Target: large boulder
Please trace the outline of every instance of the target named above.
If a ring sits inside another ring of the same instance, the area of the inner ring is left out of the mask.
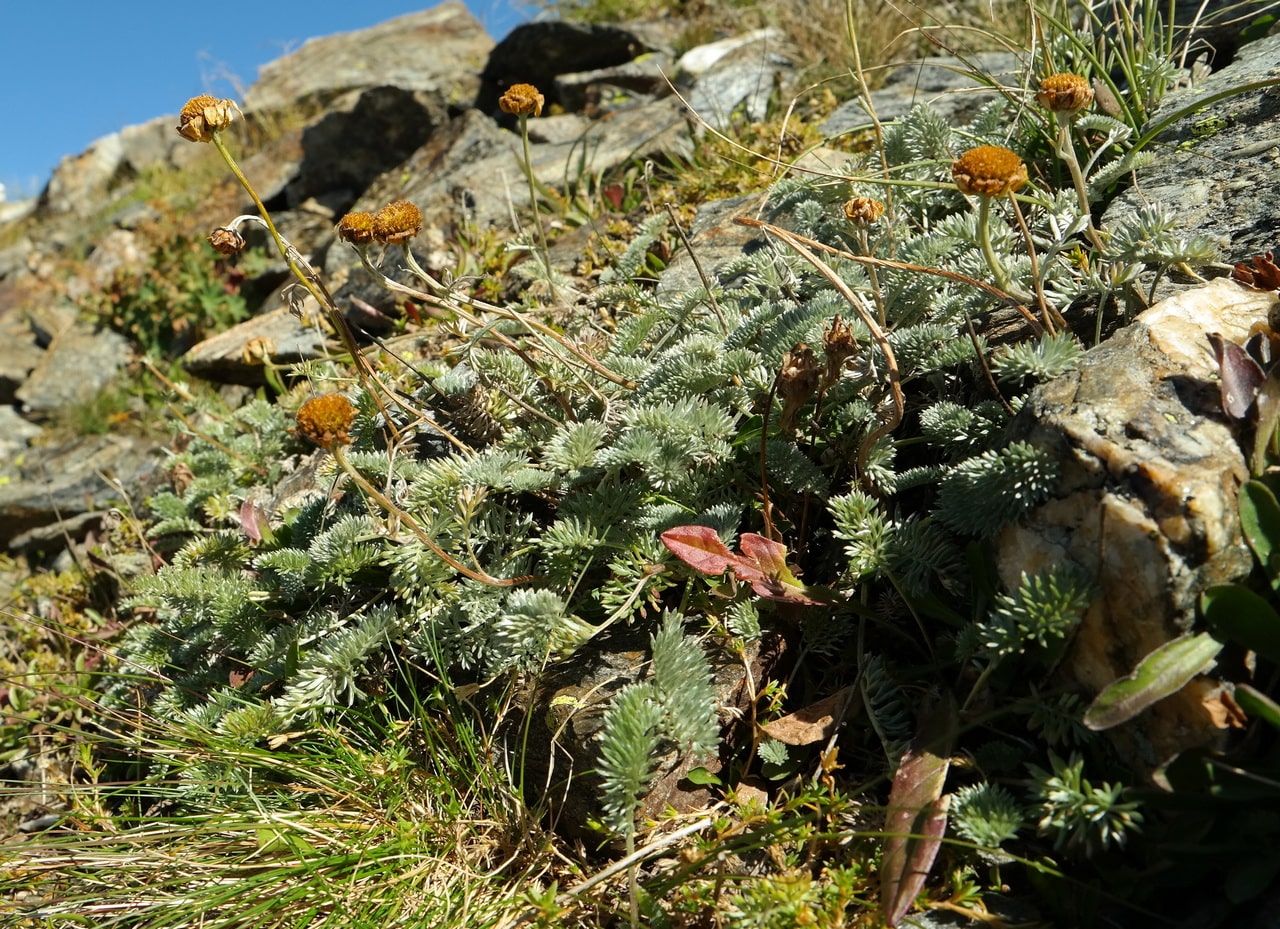
[[[1016,589],[1020,578],[1056,565],[1075,565],[1094,578],[1098,590],[1057,671],[1060,682],[1091,699],[1106,685],[1129,674],[1143,657],[1195,625],[1198,595],[1208,586],[1241,580],[1252,571],[1252,557],[1242,537],[1237,507],[1238,487],[1249,477],[1236,424],[1222,413],[1216,364],[1205,333],[1217,332],[1238,344],[1276,306],[1277,296],[1222,279],[1162,302],[1085,356],[1077,370],[1033,390],[1015,424],[1013,437],[1049,451],[1060,464],[1061,478],[1054,498],[1002,532],[997,543],[998,570],[1007,589]],[[1158,703],[1109,734],[1135,769],[1148,773],[1182,750],[1219,743],[1223,734],[1204,700],[1205,688],[1196,684]]]
[[[245,92],[245,112],[286,111],[298,108],[318,109],[349,92],[374,87],[396,87],[404,91],[429,93],[447,105],[462,107],[473,101],[479,86],[479,73],[494,42],[460,0],[449,0],[433,8],[402,16],[363,30],[310,39],[301,48],[260,68],[259,79]]]

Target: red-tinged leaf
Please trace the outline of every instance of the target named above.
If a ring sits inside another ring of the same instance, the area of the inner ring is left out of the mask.
[[[1208,337],[1219,366],[1221,402],[1224,412],[1233,419],[1240,420],[1245,418],[1266,379],[1266,375],[1256,361],[1240,346],[1225,339],[1218,333],[1209,333]]]
[[[789,578],[794,579],[786,563],[787,550],[784,545],[754,533],[743,533],[739,542],[742,555],[766,576],[785,581]]]
[[[260,526],[260,512],[252,500],[246,499],[242,504],[239,512],[241,529],[244,534],[254,544],[261,543],[263,535]]]
[[[942,796],[957,726],[954,702],[947,695],[941,706],[925,710],[921,717],[920,732],[901,760],[894,778],[885,819],[885,842],[881,862],[881,912],[887,926],[891,929],[904,917],[920,892],[936,858],[946,826],[948,799]]]
[[[661,534],[661,541],[676,557],[696,570],[709,575],[723,574],[731,564],[740,560],[722,542],[714,529],[704,526],[682,526],[669,529]]]

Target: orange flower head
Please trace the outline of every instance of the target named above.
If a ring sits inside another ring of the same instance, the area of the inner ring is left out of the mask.
[[[519,83],[511,86],[499,99],[499,107],[504,113],[520,116],[540,116],[546,99],[533,85],[525,83]]]
[[[227,99],[219,99],[207,94],[191,98],[180,111],[180,121],[177,130],[187,140],[195,142],[211,142],[214,134],[228,127],[238,109],[234,101]]]
[[[356,245],[364,245],[374,240],[374,214],[366,212],[352,212],[344,215],[337,225],[337,234],[340,239]]]
[[[1094,98],[1094,91],[1090,84],[1084,77],[1071,73],[1057,73],[1040,81],[1040,89],[1035,98],[1040,104],[1053,113],[1069,117],[1077,114],[1090,106]]]
[[[333,393],[314,397],[306,401],[297,411],[296,420],[299,434],[321,447],[330,450],[335,446],[350,444],[349,430],[354,420],[356,409],[343,394]]]
[[[419,209],[409,201],[399,200],[391,203],[379,210],[373,217],[372,235],[375,240],[391,245],[404,244],[418,234],[422,226],[423,218]]]
[[[1027,167],[1014,152],[1001,146],[979,146],[966,152],[952,164],[952,175],[960,191],[965,194],[993,197],[1004,197],[1025,185],[1028,179]]]

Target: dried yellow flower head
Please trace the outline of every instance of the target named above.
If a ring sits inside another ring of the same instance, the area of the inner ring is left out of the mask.
[[[358,245],[366,244],[374,240],[374,214],[366,212],[352,212],[344,215],[339,222],[337,228],[337,234],[339,238],[350,243]]]
[[[540,116],[545,102],[544,96],[532,84],[520,83],[511,86],[499,99],[499,107],[504,113],[520,116]]]
[[[391,203],[381,209],[374,215],[372,225],[372,235],[375,240],[391,245],[404,244],[418,234],[422,227],[423,219],[420,210],[410,201],[399,200]]]
[[[350,444],[349,432],[356,410],[350,401],[343,394],[331,393],[309,399],[297,410],[296,419],[299,434],[321,447],[330,450],[335,446]]]
[[[224,256],[230,256],[238,253],[245,248],[246,243],[244,239],[236,230],[225,227],[216,227],[208,237],[209,244],[220,254]]]
[[[885,211],[884,203],[874,198],[862,197],[855,197],[846,201],[843,205],[844,214],[849,221],[859,225],[868,225],[876,222]]]
[[[979,146],[966,152],[952,164],[952,175],[960,191],[965,194],[995,197],[1003,197],[1023,186],[1029,180],[1026,166],[1014,152],[1001,146]]]
[[[177,130],[184,138],[194,142],[210,142],[214,134],[228,127],[238,109],[234,101],[227,99],[220,100],[210,95],[200,95],[189,100],[180,111],[180,122]]]
[[[1036,101],[1055,114],[1072,116],[1087,108],[1094,100],[1094,91],[1089,82],[1082,76],[1070,73],[1057,73],[1040,81],[1040,89],[1036,96]]]
[[[258,336],[248,340],[241,349],[241,359],[245,365],[263,365],[275,354],[276,350],[273,340],[263,336]]]

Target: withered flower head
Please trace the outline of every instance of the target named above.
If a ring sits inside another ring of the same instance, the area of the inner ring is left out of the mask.
[[[242,361],[247,365],[264,365],[276,351],[275,344],[269,337],[258,336],[248,340],[242,348],[241,355]]]
[[[372,225],[372,235],[375,240],[391,245],[404,244],[417,235],[421,229],[423,220],[420,210],[410,201],[399,200],[391,203],[381,209],[374,215]]]
[[[343,394],[331,393],[309,399],[297,410],[296,419],[299,434],[321,447],[330,450],[336,445],[345,445],[350,443],[349,431],[356,412],[351,402]]]
[[[837,314],[823,334],[823,349],[827,365],[823,378],[824,385],[828,388],[837,381],[846,361],[857,354],[858,345],[849,325]]]
[[[1045,108],[1056,114],[1067,116],[1073,116],[1088,107],[1094,99],[1094,90],[1084,77],[1071,73],[1057,73],[1040,81],[1040,89],[1035,98]]]
[[[236,254],[245,248],[246,243],[244,239],[236,230],[225,227],[216,227],[207,238],[210,244],[220,255],[229,256]]]
[[[372,213],[364,212],[352,212],[344,215],[339,222],[337,228],[337,234],[340,239],[356,245],[366,244],[374,240],[374,226],[375,218]]]
[[[855,197],[846,201],[843,206],[844,214],[848,220],[858,225],[868,225],[877,221],[886,209],[884,203],[876,199],[865,197]]]
[[[210,95],[200,95],[189,100],[180,111],[180,122],[177,130],[184,138],[194,142],[210,142],[214,134],[228,127],[239,107],[230,99],[220,100]]]
[[[1014,152],[1001,146],[979,146],[966,152],[952,164],[952,175],[960,191],[965,194],[995,197],[1003,197],[1017,190],[1028,181],[1027,167]]]
[[[535,86],[525,83],[519,83],[511,86],[499,99],[499,107],[504,113],[520,116],[532,115],[536,117],[541,115],[545,99]]]
[[[784,432],[790,434],[794,432],[799,411],[817,392],[820,382],[820,374],[815,353],[806,343],[796,343],[790,352],[784,354],[778,380],[777,393],[784,403],[779,425]]]

